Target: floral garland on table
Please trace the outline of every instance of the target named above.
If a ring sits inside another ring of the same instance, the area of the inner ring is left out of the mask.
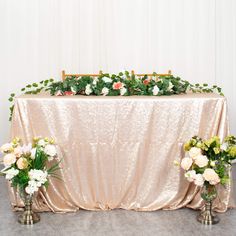
[[[142,95],[157,96],[178,94],[185,93],[189,90],[195,93],[199,93],[204,92],[210,93],[217,92],[223,95],[220,88],[215,85],[210,88],[207,83],[202,85],[198,84],[192,85],[187,81],[171,75],[165,76],[160,76],[155,73],[154,72],[152,78],[147,76],[139,77],[126,71],[125,73],[120,72],[118,75],[112,74],[102,74],[95,78],[88,76],[74,77],[76,76],[68,77],[63,81],[55,82],[50,85],[48,90],[50,91],[51,95],[61,96],[64,95],[76,95],[80,94],[85,95],[92,95],[115,96],[120,96]]]
[[[207,83],[202,85],[198,84],[192,84],[189,82],[178,77],[175,77],[171,75],[163,76],[157,75],[154,71],[152,77],[144,76],[137,76],[126,71],[118,74],[102,74],[97,77],[85,76],[78,77],[74,76],[68,77],[63,81],[54,81],[53,79],[41,81],[40,83],[32,83],[21,89],[24,94],[37,94],[43,91],[49,91],[51,95],[61,96],[84,95],[123,96],[139,95],[158,96],[180,94],[186,93],[188,91],[195,93],[212,93],[216,92],[223,96],[222,89],[215,85],[210,88]],[[15,93],[11,93],[9,100],[12,104],[10,107],[10,116],[9,120],[11,120],[14,106]]]
[[[12,187],[16,187],[21,192],[25,192],[30,195],[32,195],[37,192],[39,188],[43,186],[47,187],[49,183],[48,180],[49,176],[59,178],[55,171],[59,170],[59,162],[54,160],[57,154],[56,148],[54,144],[54,140],[47,138],[33,138],[33,144],[21,145],[21,141],[19,138],[15,138],[9,143],[7,143],[1,146],[0,151],[6,155],[3,158],[4,169],[0,171],[0,175],[6,176],[4,177],[11,182]],[[51,162],[54,161],[54,163],[51,167],[47,167],[47,162]]]

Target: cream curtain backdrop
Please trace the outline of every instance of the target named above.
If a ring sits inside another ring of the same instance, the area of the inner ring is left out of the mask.
[[[0,0],[0,83],[0,119],[1,123],[0,134],[0,143],[7,141],[9,136],[8,105],[7,99],[9,94],[19,89],[28,83],[45,79],[52,77],[60,79],[60,73],[62,69],[71,72],[92,73],[101,70],[109,72],[115,72],[133,69],[137,72],[165,72],[171,68],[174,74],[192,82],[206,82],[222,86],[229,103],[231,130],[236,135],[236,99],[234,91],[236,87],[236,0],[97,0]]]

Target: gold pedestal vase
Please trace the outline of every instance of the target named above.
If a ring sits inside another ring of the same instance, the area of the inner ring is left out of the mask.
[[[206,225],[210,225],[219,223],[220,220],[219,217],[214,214],[212,208],[212,204],[214,200],[217,196],[217,191],[215,185],[205,184],[202,189],[201,196],[205,202],[204,208],[203,209],[199,215],[197,216],[197,220],[201,223]]]
[[[24,208],[24,212],[19,216],[18,221],[20,223],[26,225],[31,225],[36,223],[40,221],[40,216],[32,210],[33,195],[30,195],[28,194],[24,191],[20,191],[20,197],[21,197],[23,201],[25,206]]]

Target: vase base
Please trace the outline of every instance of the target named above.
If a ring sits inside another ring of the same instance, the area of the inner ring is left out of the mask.
[[[206,225],[211,225],[216,224],[220,222],[220,218],[218,216],[214,215],[206,215],[203,213],[205,212],[201,213],[197,216],[198,223],[199,222]]]
[[[27,212],[23,212],[18,218],[18,222],[21,224],[27,225],[31,225],[36,223],[40,221],[40,217],[37,213],[33,212],[30,213],[30,214]]]

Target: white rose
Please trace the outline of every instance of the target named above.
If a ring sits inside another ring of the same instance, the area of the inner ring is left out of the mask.
[[[128,90],[124,87],[120,89],[120,95],[123,96],[127,91]]]
[[[106,87],[104,87],[101,92],[101,94],[105,95],[104,96],[108,95],[109,91],[110,90]]]
[[[189,182],[193,182],[195,180],[196,172],[195,170],[191,170],[187,172],[186,171],[185,176]]]
[[[183,158],[181,162],[181,166],[184,170],[188,170],[191,166],[193,162],[191,158],[186,157],[184,158]]]
[[[195,185],[199,186],[203,186],[204,182],[204,178],[203,178],[202,174],[196,174],[194,182]]]
[[[91,84],[96,85],[99,80],[98,78],[94,78],[93,81],[93,83]]]
[[[25,189],[26,193],[31,194],[29,195],[35,194],[33,193],[38,191],[38,185],[36,181],[32,180],[28,182],[28,185]]]
[[[56,148],[54,145],[50,144],[49,144],[45,146],[44,152],[48,155],[52,157],[56,156],[57,153]]]
[[[36,148],[32,148],[34,149],[31,149],[31,159],[33,159],[34,161],[36,153]]]
[[[14,168],[11,168],[5,171],[2,171],[2,174],[3,172],[6,176],[6,179],[9,180],[10,180],[16,176],[16,174],[17,176],[19,172],[20,171]]]
[[[107,77],[103,77],[102,80],[106,83],[111,83],[112,81],[112,79]]]
[[[6,154],[3,158],[3,162],[5,167],[10,166],[16,162],[16,156],[15,155],[10,153],[11,154]]]
[[[201,168],[207,166],[208,165],[208,161],[209,161],[207,157],[208,156],[203,155],[199,155],[195,157],[195,164]]]
[[[44,147],[46,144],[45,140],[44,139],[40,139],[37,144],[40,146]]]
[[[193,159],[195,159],[195,157],[201,155],[202,153],[201,149],[196,147],[192,147],[189,151],[189,156]]]
[[[8,152],[12,150],[12,148],[13,148],[11,143],[7,143],[3,145],[2,145],[0,149],[2,153]]]
[[[221,149],[224,151],[226,151],[228,148],[228,144],[226,143],[224,143],[221,145]]]
[[[220,181],[220,179],[218,175],[214,170],[210,168],[206,168],[203,174],[204,179],[210,183],[211,185],[215,185],[219,183]]]
[[[169,85],[167,89],[168,90],[170,91],[174,86],[171,82],[172,81],[169,81]]]
[[[92,92],[91,85],[89,84],[87,84],[85,89],[85,93],[86,95],[90,95]]]
[[[157,85],[156,84],[153,88],[152,93],[153,91],[153,95],[156,95],[154,96],[158,95],[159,91],[159,89]]]

